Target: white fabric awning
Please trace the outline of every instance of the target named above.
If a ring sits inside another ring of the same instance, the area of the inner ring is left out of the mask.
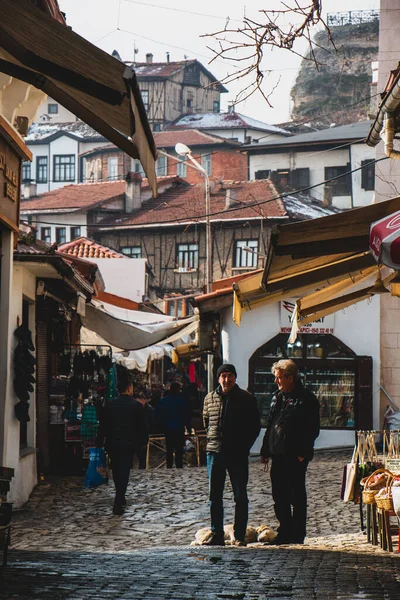
[[[86,307],[86,315],[81,317],[82,324],[88,329],[98,334],[110,345],[123,350],[137,350],[162,343],[169,344],[197,330],[199,321],[198,314],[187,318],[178,319],[164,315],[124,309],[113,305],[93,300]]]

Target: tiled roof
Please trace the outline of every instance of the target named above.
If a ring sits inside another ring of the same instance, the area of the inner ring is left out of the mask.
[[[80,237],[73,241],[59,246],[58,251],[65,254],[81,258],[128,258],[123,254],[118,252],[106,246],[104,246],[88,238]]]
[[[192,146],[219,145],[226,145],[230,147],[235,146],[240,146],[240,144],[236,142],[232,142],[222,137],[209,134],[194,129],[192,130],[187,130],[171,131],[165,130],[161,132],[153,133],[156,146],[157,148],[175,147],[176,143],[180,142],[190,147]]]
[[[196,60],[191,60],[187,61],[163,62],[158,63],[154,62],[150,63],[128,63],[134,70],[137,77],[169,77],[185,68],[188,65],[190,65],[196,62]]]
[[[86,141],[106,141],[104,137],[88,125],[79,120],[74,122],[61,123],[43,122],[33,123],[29,129],[28,134],[24,140],[27,145],[31,143],[38,143],[44,141],[53,136],[59,136],[65,134],[67,134],[79,140]]]
[[[89,209],[107,202],[118,199],[122,201],[125,193],[125,179],[105,182],[78,184],[66,186],[49,192],[46,192],[32,199],[21,201],[21,214],[42,213],[57,211],[68,212]],[[175,176],[166,176],[157,178],[157,185],[161,191],[165,185],[172,185],[172,181],[180,179]],[[146,199],[151,196],[151,191],[146,178],[142,179],[142,191]]]
[[[167,130],[184,129],[227,129],[250,128],[257,129],[268,132],[285,135],[291,135],[284,128],[262,122],[233,111],[234,112],[208,113],[200,113],[184,115],[175,120],[172,124],[168,126]]]
[[[212,190],[210,202],[211,221],[259,218],[271,219],[288,217],[284,206],[274,185],[269,179],[245,182],[223,182],[223,188]],[[140,209],[130,216],[119,219],[112,218],[112,224],[118,226],[130,226],[155,225],[204,221],[205,207],[205,194],[203,185],[189,185],[185,181],[170,188],[155,199],[150,199],[144,203]],[[236,197],[239,210],[225,210],[227,189]],[[247,206],[258,201],[265,201],[262,205],[253,207]]]

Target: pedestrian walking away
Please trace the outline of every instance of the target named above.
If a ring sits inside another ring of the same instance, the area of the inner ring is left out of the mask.
[[[110,457],[112,473],[115,486],[115,499],[113,509],[113,514],[122,516],[126,502],[126,492],[134,454],[141,447],[148,443],[148,431],[143,406],[133,398],[133,385],[130,380],[129,371],[121,365],[116,365],[117,383],[120,396],[116,399],[108,402],[100,419],[98,434],[96,440],[96,447],[104,446]]]
[[[185,439],[185,428],[190,432],[190,408],[186,398],[181,392],[181,386],[179,382],[172,382],[168,393],[161,399],[156,408],[156,416],[155,420],[160,423],[162,429],[165,436],[166,444],[166,468],[172,468],[175,455],[175,464],[176,468],[183,468],[183,458]]]
[[[217,370],[218,387],[204,398],[203,416],[204,424],[207,434],[207,468],[209,480],[209,493],[212,537],[207,545],[224,545],[223,512],[223,496],[226,476],[228,472],[232,486],[235,504],[234,527],[235,545],[244,546],[248,515],[248,501],[247,490],[250,450],[260,431],[260,419],[256,400],[253,395],[239,387],[236,383],[237,374],[234,365],[225,363]]]
[[[153,414],[154,410],[149,403],[149,398],[144,390],[138,390],[136,393],[135,398],[143,407],[147,431],[150,433],[152,428],[153,418]],[[136,454],[138,461],[138,467],[142,470],[146,469],[147,465],[147,440],[145,444],[136,449]]]
[[[260,454],[262,463],[268,464],[268,459],[272,459],[271,469],[270,473],[275,514],[279,522],[278,534],[272,544],[303,543],[306,535],[307,504],[306,483],[306,471],[314,452],[314,443],[319,434],[319,403],[315,395],[303,387],[297,366],[293,360],[281,360],[273,364],[272,369],[278,389],[272,399],[263,442]]]

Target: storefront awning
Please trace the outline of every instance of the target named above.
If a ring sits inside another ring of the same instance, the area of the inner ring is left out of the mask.
[[[371,223],[395,212],[400,209],[400,197],[383,202],[322,218],[274,227],[267,255],[266,265],[263,273],[234,284],[234,321],[240,324],[242,310],[250,310],[257,305],[264,305],[291,297],[299,297],[297,318],[303,318],[302,325],[371,296],[376,292],[372,289],[379,268],[369,250],[369,232]],[[383,282],[388,284],[392,276],[386,274],[388,278]]]
[[[134,71],[123,63],[112,57],[32,5],[28,0],[0,0],[0,71],[15,78],[28,83],[43,91],[132,157],[140,160],[153,191],[156,196],[156,181],[155,168],[156,150]]]
[[[169,344],[198,330],[199,315],[194,315],[188,318],[176,319],[167,316],[124,309],[105,303],[93,300],[86,307],[86,316],[81,316],[82,324],[88,329],[98,334],[110,345],[123,350],[137,350],[162,343]]]

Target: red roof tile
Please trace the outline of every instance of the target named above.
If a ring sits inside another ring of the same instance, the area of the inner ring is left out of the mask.
[[[212,221],[257,218],[277,218],[288,217],[282,200],[276,199],[279,195],[271,180],[259,180],[246,182],[223,182],[223,187],[218,190],[214,190],[210,199],[210,212]],[[118,219],[112,218],[112,226],[126,226],[156,225],[177,222],[183,223],[199,221],[205,221],[205,198],[204,185],[189,185],[185,181],[168,189],[157,198],[146,201],[138,211],[128,217]],[[227,189],[231,189],[231,194],[236,195],[238,210],[225,210]],[[264,205],[252,207],[247,205],[261,201],[267,201]]]
[[[162,78],[169,77],[185,68],[188,65],[195,63],[195,59],[191,60],[183,61],[151,63],[132,63],[131,65],[134,70],[137,77],[149,77],[153,78],[160,77]]]
[[[58,251],[65,254],[81,258],[127,258],[124,254],[118,252],[106,246],[104,246],[88,238],[80,237],[73,241],[59,246]]]
[[[196,129],[189,130],[177,130],[157,132],[153,134],[156,146],[159,148],[174,147],[176,143],[180,142],[189,146],[220,145],[224,144],[230,147],[235,146],[240,146],[239,142],[233,142],[222,137],[202,132]]]

